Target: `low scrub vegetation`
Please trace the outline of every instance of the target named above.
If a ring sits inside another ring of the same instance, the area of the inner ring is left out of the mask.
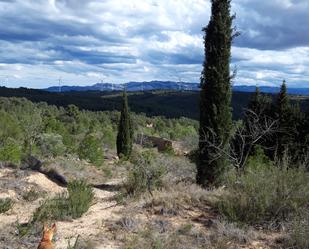
[[[5,199],[0,199],[0,214],[3,213],[4,213],[11,209],[13,205],[13,203],[12,199],[8,198],[3,198]]]
[[[288,248],[306,249],[309,248],[309,211],[306,209],[302,210],[300,210],[300,212],[293,218],[289,224],[288,230],[288,237],[287,244]]]
[[[68,193],[63,193],[59,195],[52,199],[47,200],[37,209],[33,215],[32,223],[33,222],[51,220],[63,220],[71,218],[75,219],[80,217],[86,212],[87,212],[91,205],[94,197],[93,189],[83,181],[76,181],[69,182],[68,187]]]
[[[161,191],[157,191],[153,192],[153,196],[144,196],[142,201],[143,207],[153,212],[168,216],[181,214],[185,210],[190,207],[194,207],[197,209],[202,209],[206,207],[216,199],[216,195],[220,195],[220,190],[214,191],[209,191],[204,189],[194,184],[190,184],[180,183],[171,187],[162,189]]]
[[[301,209],[305,208],[309,201],[309,174],[305,170],[265,165],[261,165],[252,167],[249,165],[244,174],[239,175],[235,172],[229,174],[226,181],[227,189],[225,193],[221,196],[217,204],[218,210],[230,221],[249,224],[277,224],[287,220]]]
[[[73,239],[69,239],[68,244],[66,249],[93,249],[94,247],[93,243],[89,240],[85,240],[78,235],[76,239],[75,240]]]
[[[29,202],[31,202],[37,200],[41,195],[41,193],[37,191],[33,188],[31,188],[31,189],[22,194],[23,199]]]
[[[169,222],[162,220],[154,220],[144,228],[136,232],[125,237],[125,249],[135,249],[139,248],[148,249],[185,249],[189,248],[194,249],[218,249],[237,248],[236,245],[244,245],[251,241],[256,235],[250,231],[246,231],[224,222],[217,222],[207,234],[203,232],[193,224],[189,223],[183,224],[174,229]]]
[[[163,186],[163,177],[166,172],[166,167],[162,164],[158,164],[155,156],[155,152],[150,150],[146,150],[141,153],[138,153],[133,156],[131,160],[133,164],[131,169],[129,170],[127,179],[124,185],[124,189],[126,194],[134,196],[137,196],[147,191],[152,194],[152,191]]]

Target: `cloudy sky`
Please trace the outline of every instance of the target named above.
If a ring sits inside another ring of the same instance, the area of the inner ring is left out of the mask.
[[[87,85],[102,81],[118,83],[132,81],[169,80],[195,82],[199,82],[203,59],[203,36],[202,27],[208,24],[210,13],[210,0],[0,0],[0,84],[12,87],[23,86],[41,88],[57,84],[59,76],[65,85]],[[234,42],[232,50],[232,68],[237,66],[238,72],[235,84],[268,85],[278,85],[286,78],[289,87],[301,86],[309,88],[309,0],[233,0],[232,12],[238,14],[235,23],[241,34]]]

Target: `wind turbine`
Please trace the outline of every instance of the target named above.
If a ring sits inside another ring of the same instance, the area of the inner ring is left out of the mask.
[[[61,93],[61,91],[62,79],[63,78],[59,77],[58,82],[58,92]]]
[[[181,91],[182,89],[181,90],[182,86],[182,81],[181,77],[178,76],[178,90]]]
[[[8,87],[9,80],[9,76],[6,76],[5,79],[5,86]]]
[[[101,79],[101,85],[100,86],[102,92],[103,90],[103,79]]]

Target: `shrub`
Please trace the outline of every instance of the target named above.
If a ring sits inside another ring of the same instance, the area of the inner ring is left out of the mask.
[[[171,156],[175,155],[175,153],[174,149],[172,145],[168,145],[167,147],[166,145],[163,151],[164,153]]]
[[[95,247],[94,243],[90,240],[85,240],[83,239],[78,235],[73,244],[71,244],[71,239],[69,239],[67,247],[67,249],[93,249]]]
[[[227,190],[220,198],[217,204],[218,210],[231,221],[250,224],[258,224],[271,223],[283,221],[308,204],[309,200],[309,174],[301,169],[290,169],[266,166],[264,167],[261,166],[257,167],[248,167],[245,173],[239,176],[235,172],[228,175],[230,176],[226,178]]]
[[[293,219],[290,225],[290,229],[289,236],[288,244],[289,248],[306,249],[308,249],[309,247],[309,211],[307,210],[301,210],[297,216]]]
[[[23,197],[23,199],[30,202],[33,201],[37,200],[40,196],[40,193],[38,192],[33,188],[30,189],[30,190],[24,193],[22,197]]]
[[[153,196],[146,198],[145,196],[143,199],[143,207],[153,211],[156,213],[158,212],[163,215],[176,215],[186,210],[190,207],[200,208],[202,209],[206,206],[213,202],[214,198],[216,201],[217,197],[215,197],[221,193],[219,192],[206,190],[197,185],[193,184],[188,184],[180,183],[164,189],[160,191],[154,191]]]
[[[33,215],[31,224],[32,223],[39,222],[44,222],[50,220],[65,220],[70,218],[70,211],[69,209],[67,195],[63,193],[58,195],[52,199],[45,200],[41,205],[41,206],[36,209]]]
[[[87,135],[86,135],[82,141],[78,150],[78,154],[81,159],[85,159],[94,164],[98,166],[102,165],[104,157],[104,154],[102,146],[99,140],[93,135],[89,134]]]
[[[137,155],[132,159],[133,165],[129,172],[127,180],[124,185],[125,190],[127,194],[132,195],[138,195],[148,190],[151,194],[153,190],[162,186],[163,182],[163,177],[166,172],[166,170],[163,164],[159,164],[156,162],[155,155],[151,150],[147,150]]]
[[[0,161],[3,161],[15,163],[19,163],[21,159],[21,153],[22,155],[21,148],[17,143],[12,140],[8,140],[4,146],[0,148]]]
[[[234,245],[245,244],[253,238],[250,232],[249,233],[238,228],[232,225],[228,225],[224,223],[218,223],[214,224],[214,228],[209,230],[207,234],[201,231],[191,223],[183,224],[176,228],[169,226],[163,220],[155,220],[152,224],[148,224],[144,229],[140,229],[132,235],[125,237],[125,248],[128,249],[138,248],[149,249],[185,249],[189,248],[194,249],[216,249],[239,248],[244,246],[238,246]]]
[[[87,212],[91,205],[94,197],[93,189],[83,181],[76,180],[68,183],[68,194],[64,193],[60,194],[54,198],[47,200],[38,208],[36,210],[33,215],[32,222],[52,220],[64,220],[70,218],[78,218],[82,216],[86,212]]]
[[[62,155],[65,153],[66,149],[65,145],[63,143],[62,136],[58,134],[48,133],[44,133],[39,136],[39,139],[38,144],[41,151],[41,154],[46,157],[54,157]]]
[[[77,218],[81,217],[83,213],[87,212],[91,205],[94,197],[94,193],[92,188],[84,181],[80,180],[76,180],[71,182],[68,184],[68,194],[69,192],[68,204],[70,212],[71,217],[73,218]]]
[[[0,199],[0,214],[3,213],[4,213],[11,209],[13,205],[13,203],[12,199],[8,198],[3,198],[5,199]]]

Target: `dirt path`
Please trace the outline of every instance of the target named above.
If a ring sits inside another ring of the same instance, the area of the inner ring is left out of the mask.
[[[56,243],[57,248],[66,248],[69,239],[73,237],[72,242],[76,240],[74,239],[79,235],[84,239],[88,240],[94,243],[94,249],[117,249],[121,246],[114,241],[109,240],[107,236],[104,236],[104,234],[107,230],[106,221],[110,222],[115,221],[119,218],[118,212],[120,212],[123,207],[121,206],[117,206],[115,201],[110,200],[112,196],[117,193],[98,189],[94,189],[95,195],[95,203],[82,217],[71,222],[57,222],[58,229],[57,234],[58,239]],[[117,184],[121,181],[118,179],[107,182],[107,184]]]

